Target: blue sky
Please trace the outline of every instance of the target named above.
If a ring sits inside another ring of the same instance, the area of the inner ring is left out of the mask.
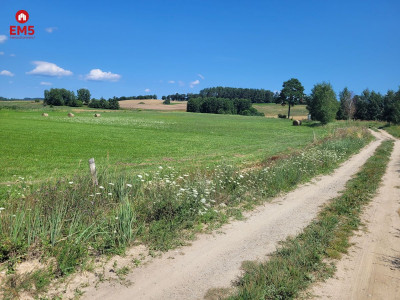
[[[125,95],[156,94],[160,97],[165,94],[196,92],[206,87],[223,86],[258,88],[280,90],[283,81],[295,77],[301,80],[308,94],[316,82],[329,81],[337,92],[347,86],[357,94],[366,88],[384,93],[389,89],[397,89],[400,84],[400,1],[320,1],[224,1],[212,0],[136,1],[10,1],[0,0],[0,97],[42,97],[44,90],[53,87],[74,90],[84,87],[89,89],[94,97],[108,97]],[[15,19],[16,12],[22,9],[28,11],[30,18],[26,25],[33,25],[35,29],[35,39],[18,40],[9,38],[9,25],[19,25]]]

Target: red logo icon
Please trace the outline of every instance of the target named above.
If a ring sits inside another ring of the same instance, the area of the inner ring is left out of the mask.
[[[32,25],[27,26],[25,25],[21,25],[14,26],[16,25],[11,25],[10,28],[10,38],[15,39],[33,39],[35,38],[34,34],[35,34],[34,26]],[[29,18],[29,13],[25,10],[20,10],[16,13],[15,17],[16,21],[21,24],[28,22]]]
[[[16,14],[15,17],[17,21],[18,22],[22,24],[25,23],[29,20],[29,15],[27,11],[23,10],[19,10]]]

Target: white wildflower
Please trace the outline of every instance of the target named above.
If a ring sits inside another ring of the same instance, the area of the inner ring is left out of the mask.
[[[67,183],[71,184],[69,185],[73,184],[73,181],[71,181]]]
[[[127,187],[132,187],[132,184],[126,184]]]
[[[99,186],[100,189],[104,189],[104,187],[103,186]]]
[[[139,174],[140,175],[136,175],[138,176],[136,177],[143,178],[143,176]]]

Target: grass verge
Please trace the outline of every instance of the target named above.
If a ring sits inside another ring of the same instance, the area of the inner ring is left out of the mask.
[[[7,262],[8,279],[4,285],[4,297],[15,296],[20,290],[32,293],[32,290],[26,289],[15,271],[17,263],[33,257],[50,262],[51,273],[56,278],[64,277],[85,266],[89,260],[103,254],[111,255],[123,253],[124,249],[134,243],[146,244],[150,249],[164,251],[182,245],[197,232],[218,227],[232,217],[240,218],[243,209],[249,209],[283,191],[287,191],[319,174],[329,172],[366,144],[370,137],[367,131],[359,128],[337,129],[334,135],[301,151],[280,157],[275,157],[265,160],[261,166],[244,171],[229,165],[223,164],[212,169],[184,174],[171,167],[158,167],[154,173],[144,173],[133,176],[105,172],[99,178],[100,185],[95,187],[90,182],[90,178],[77,177],[69,181],[60,179],[57,183],[45,184],[39,188],[27,185],[21,177],[19,183],[10,186],[5,207],[0,211],[0,262]],[[39,290],[43,291],[44,287],[42,283]],[[43,277],[40,282],[47,282]]]
[[[375,153],[365,164],[359,173],[347,183],[344,193],[330,202],[321,212],[316,220],[311,223],[301,234],[294,238],[287,239],[277,251],[273,253],[268,261],[260,264],[248,263],[244,266],[246,272],[239,282],[237,294],[228,299],[294,299],[313,282],[324,277],[332,275],[334,270],[334,264],[327,264],[327,259],[336,259],[341,257],[341,253],[345,253],[349,247],[349,238],[361,223],[360,216],[365,205],[371,200],[379,186],[393,148],[393,141],[385,141],[378,148]]]

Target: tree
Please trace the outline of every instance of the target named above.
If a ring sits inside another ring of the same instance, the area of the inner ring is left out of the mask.
[[[338,109],[339,104],[338,104],[335,92],[333,90],[332,86],[328,83],[322,82],[324,83],[316,84],[312,90],[311,97],[307,106],[312,118],[314,120],[320,121],[323,125],[334,120],[336,116]]]
[[[113,97],[108,100],[108,108],[111,109],[118,110],[120,107],[118,100],[118,98],[117,97]]]
[[[349,91],[347,87],[345,87],[339,94],[340,101],[340,105],[336,118],[339,120],[348,120],[353,119],[355,112],[356,108],[355,105],[355,101],[353,93]]]
[[[290,111],[291,107],[298,103],[302,102],[304,95],[304,88],[298,79],[294,78],[292,78],[289,80],[284,82],[282,86],[283,88],[280,93],[280,94],[279,98],[282,104],[284,104],[288,103],[288,118],[290,118]]]
[[[83,104],[88,105],[90,101],[91,97],[90,91],[87,89],[82,88],[78,90],[77,91],[77,99],[83,103]]]
[[[166,97],[163,102],[163,104],[168,105],[170,104],[170,99],[166,99]],[[164,96],[163,95],[163,97],[164,97]]]
[[[398,92],[394,93],[396,92],[389,90],[385,96],[383,102],[384,100],[383,120],[387,121],[387,122],[396,124],[400,124],[400,87],[398,91]]]

